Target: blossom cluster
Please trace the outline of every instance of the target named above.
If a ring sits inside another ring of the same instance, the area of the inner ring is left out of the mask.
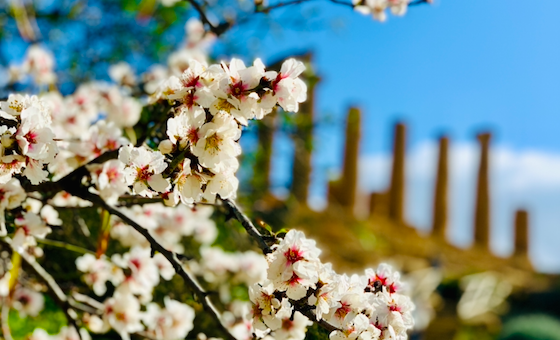
[[[110,259],[103,256],[98,258],[91,254],[86,254],[78,258],[76,262],[77,268],[84,273],[84,281],[93,288],[96,295],[103,296],[107,290],[106,282],[111,282],[116,288],[112,295],[104,301],[102,315],[92,315],[87,318],[87,325],[90,330],[97,333],[104,333],[112,329],[118,332],[123,339],[129,339],[129,334],[144,331],[151,335],[155,339],[173,339],[184,338],[193,327],[194,311],[190,306],[168,298],[164,300],[164,309],[153,301],[152,290],[160,283],[160,277],[169,281],[176,274],[172,266],[162,254],[151,255],[150,248],[137,246],[122,254],[114,254]],[[146,311],[141,311],[142,303],[146,306]]]
[[[43,166],[53,161],[58,151],[58,146],[54,140],[55,136],[51,127],[52,123],[49,110],[37,96],[25,96],[17,94],[11,94],[7,101],[0,102],[0,118],[4,119],[4,124],[0,125],[0,183],[7,183],[14,174],[23,173],[34,185],[46,180],[48,172],[43,170]]]
[[[323,264],[319,259],[320,250],[316,246],[314,241],[306,239],[302,232],[291,230],[267,258],[268,264],[267,279],[250,287],[250,298],[254,305],[253,312],[253,324],[260,336],[271,335],[276,339],[304,339],[305,329],[309,321],[298,309],[311,309],[316,320],[324,320],[338,329],[330,333],[330,340],[358,339],[362,340],[379,339],[407,339],[406,331],[414,326],[411,312],[414,307],[409,297],[403,294],[403,285],[400,280],[400,275],[385,264],[381,264],[376,270],[367,269],[363,275],[354,275],[350,276],[337,274],[329,264]]]
[[[393,15],[402,16],[406,14],[409,2],[409,0],[353,0],[354,9],[359,12],[363,14],[370,15],[376,20],[384,22],[387,18],[386,10],[389,9]]]
[[[125,182],[133,187],[133,194],[150,197],[159,193],[164,194],[171,206],[180,202],[188,205],[202,201],[213,202],[217,195],[225,199],[235,197],[238,185],[238,181],[235,174],[239,166],[237,157],[242,152],[238,141],[241,135],[243,125],[247,125],[249,119],[261,119],[277,105],[288,111],[297,111],[299,103],[306,99],[306,84],[298,77],[305,68],[302,63],[290,58],[283,64],[280,72],[266,71],[262,62],[258,59],[248,68],[240,59],[232,59],[229,64],[223,63],[209,66],[195,60],[190,60],[190,66],[180,77],[172,76],[163,84],[153,100],[165,100],[173,104],[173,115],[167,122],[166,134],[168,138],[160,142],[158,151],[143,147],[124,146],[120,151],[119,160],[125,164],[124,173]],[[168,170],[168,160],[180,160],[175,169]]]
[[[57,78],[54,70],[55,62],[52,53],[47,50],[40,45],[32,45],[26,52],[23,62],[18,65],[10,65],[8,72],[8,83],[15,83],[25,81],[28,74],[32,77],[34,82],[38,85],[45,85],[54,84]]]
[[[83,281],[91,287],[96,296],[104,297],[102,318],[92,314],[87,320],[88,327],[92,332],[103,333],[113,328],[125,339],[132,333],[143,332],[155,339],[173,339],[184,338],[193,327],[194,312],[190,306],[165,297],[163,308],[152,301],[152,294],[160,279],[171,280],[176,272],[162,254],[157,253],[152,256],[150,245],[139,233],[118,219],[113,219],[111,229],[111,236],[125,247],[130,247],[129,251],[123,254],[116,253],[110,257],[102,256],[98,258],[91,254],[82,255],[76,262],[77,267],[83,274]],[[198,276],[219,292],[222,302],[238,305],[240,301],[233,301],[229,292],[232,284],[242,284],[248,286],[263,279],[266,268],[266,262],[263,256],[251,251],[228,253],[217,247],[210,247],[217,235],[217,229],[210,217],[213,211],[211,207],[197,206],[195,210],[182,205],[172,208],[159,204],[147,204],[142,206],[135,206],[124,211],[132,218],[143,221],[143,224],[158,241],[166,248],[183,255],[187,251],[183,245],[184,237],[191,238],[194,243],[199,245],[199,251],[188,249],[190,256],[196,257],[185,264],[191,272]],[[236,317],[241,314],[232,307],[228,324],[233,330],[239,323]],[[107,289],[109,283],[116,288],[112,296],[106,297]]]
[[[146,204],[142,206],[134,206],[128,209],[122,209],[126,214],[135,220],[142,221],[142,224],[159,243],[167,249],[182,254],[185,250],[181,242],[184,237],[192,237],[197,244],[204,245],[210,245],[215,241],[218,232],[214,222],[211,218],[213,211],[212,207],[204,206],[198,206],[192,209],[184,205],[180,205],[171,209],[161,204],[157,203],[155,204]],[[138,232],[117,218],[115,218],[110,231],[112,237],[120,242],[123,246],[128,247],[141,246],[146,248],[150,247],[148,241]]]
[[[58,212],[50,205],[29,197],[21,186],[20,181],[15,178],[11,178],[8,182],[0,185],[0,236],[6,236],[8,232],[6,220],[6,212],[9,212],[11,225],[13,230],[11,237],[11,246],[19,252],[27,252],[36,256],[42,256],[42,250],[37,246],[36,238],[43,239],[51,232],[51,226],[61,226],[62,222],[58,217]]]

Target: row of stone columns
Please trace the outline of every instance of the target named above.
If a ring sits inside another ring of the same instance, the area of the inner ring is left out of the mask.
[[[406,189],[405,184],[406,162],[406,126],[402,123],[396,123],[394,132],[393,156],[389,190],[385,193],[375,193],[371,195],[370,213],[374,215],[379,214],[385,215],[398,224],[405,224],[405,203]],[[355,204],[357,180],[359,145],[359,133],[360,111],[355,108],[349,109],[346,131],[343,171],[341,179],[329,185],[329,203],[335,203],[352,210]],[[490,218],[491,214],[490,199],[489,167],[490,133],[483,133],[476,135],[480,146],[480,157],[477,181],[474,220],[474,244],[485,249],[490,249]],[[448,189],[449,175],[448,171],[449,155],[449,138],[443,135],[439,140],[439,151],[437,163],[437,170],[433,201],[432,226],[432,233],[437,236],[445,238],[448,226]],[[528,248],[528,213],[523,210],[517,210],[515,217],[515,255],[526,255]]]

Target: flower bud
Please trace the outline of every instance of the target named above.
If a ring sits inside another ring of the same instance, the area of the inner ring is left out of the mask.
[[[161,141],[158,147],[159,151],[163,154],[168,154],[172,152],[175,145],[168,139],[166,140]]]

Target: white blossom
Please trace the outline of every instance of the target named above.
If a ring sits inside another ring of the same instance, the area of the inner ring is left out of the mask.
[[[195,314],[193,308],[187,305],[171,299],[168,297],[164,298],[165,309],[161,309],[157,304],[153,303],[148,304],[147,309],[143,320],[146,325],[148,334],[155,339],[162,340],[173,340],[185,338],[189,332],[193,329],[194,325],[193,323]]]
[[[163,178],[162,173],[167,167],[162,154],[158,152],[149,150],[145,147],[133,147],[129,145],[121,147],[119,154],[119,160],[125,164],[124,174],[127,185],[132,185],[135,193],[142,196],[152,197],[155,192],[166,192],[169,186],[167,180]]]

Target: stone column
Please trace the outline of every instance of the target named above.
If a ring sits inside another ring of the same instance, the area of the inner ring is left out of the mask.
[[[449,142],[448,137],[442,136],[439,140],[439,153],[435,189],[434,196],[432,229],[432,233],[440,237],[445,238],[446,234],[448,214],[448,146]]]
[[[360,128],[361,114],[359,108],[351,108],[348,113],[346,129],[342,177],[335,182],[329,184],[329,201],[349,209],[352,211],[354,207],[357,190],[358,170],[359,145],[360,139]]]
[[[490,205],[489,182],[489,144],[491,137],[491,133],[482,133],[477,135],[481,150],[480,157],[478,176],[475,208],[474,239],[476,244],[489,250],[490,224]]]
[[[307,77],[308,91],[308,96],[306,101],[300,104],[299,110],[295,118],[296,124],[295,128],[294,147],[294,155],[292,173],[292,181],[290,190],[294,198],[301,204],[307,205],[307,203],[311,172],[312,172],[311,164],[313,144],[313,134],[315,95],[315,88],[320,79],[315,76]]]
[[[389,217],[399,223],[404,223],[405,178],[405,160],[406,126],[402,123],[396,123],[395,130],[393,152],[393,161],[390,186],[388,195],[389,201],[389,208],[388,206]]]
[[[525,210],[517,210],[515,216],[515,241],[514,246],[515,244],[514,255],[527,256],[528,254],[528,212]]]

